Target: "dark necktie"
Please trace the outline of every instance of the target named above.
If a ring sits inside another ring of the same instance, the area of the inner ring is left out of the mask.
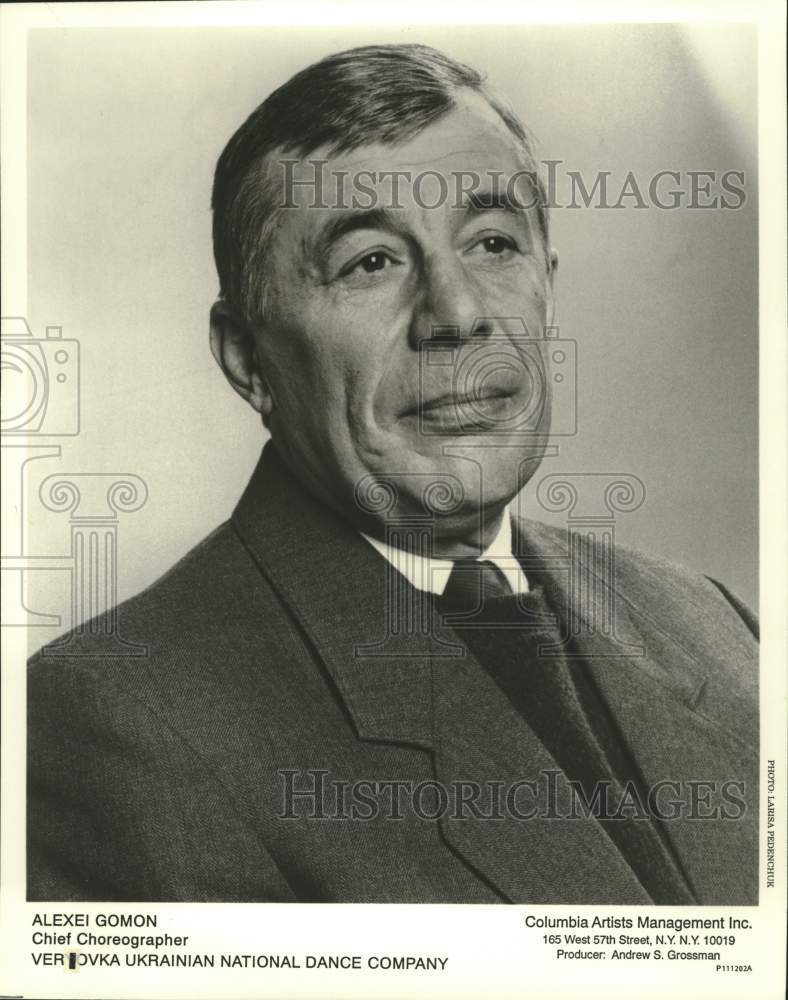
[[[486,605],[488,601],[512,596],[511,587],[500,569],[492,561],[464,558],[455,561],[446,587],[441,599],[442,606],[454,612],[469,612]]]
[[[514,597],[503,573],[492,562],[467,559],[456,561],[443,595],[437,600],[437,608],[520,713],[570,780],[578,781],[589,795],[597,782],[611,782],[617,798],[626,782],[632,780],[642,789],[642,782],[616,728],[583,663],[540,654],[544,645],[559,646],[561,639],[555,617],[540,588]],[[648,820],[600,819],[602,825],[656,903],[691,903],[696,902],[679,871],[662,831]]]

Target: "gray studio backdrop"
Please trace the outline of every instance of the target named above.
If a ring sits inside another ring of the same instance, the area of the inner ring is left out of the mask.
[[[230,513],[258,456],[264,433],[254,415],[226,384],[208,352],[208,311],[218,289],[211,256],[209,199],[214,163],[228,137],[258,102],[296,70],[331,51],[373,41],[423,41],[488,71],[491,82],[504,91],[539,140],[538,157],[562,161],[557,174],[578,170],[590,184],[598,170],[610,171],[614,201],[629,170],[645,185],[660,170],[680,171],[686,192],[686,171],[744,171],[747,202],[737,210],[634,208],[561,208],[553,211],[553,241],[560,253],[557,320],[562,337],[577,341],[578,431],[538,473],[627,472],[645,484],[645,503],[616,520],[617,539],[717,576],[753,605],[757,599],[757,167],[755,38],[741,26],[694,29],[667,25],[410,29],[111,29],[32,32],[29,53],[29,267],[28,320],[36,338],[52,325],[80,343],[80,434],[60,439],[61,456],[29,463],[25,494],[26,554],[41,557],[41,571],[28,573],[28,607],[70,623],[70,576],[55,559],[69,556],[69,512],[46,509],[38,487],[52,473],[135,474],[147,485],[148,500],[136,509],[116,513],[117,597],[125,598],[148,584]],[[530,486],[524,494],[526,512],[561,523],[566,515],[542,512]],[[62,630],[53,625],[32,630],[34,648]]]

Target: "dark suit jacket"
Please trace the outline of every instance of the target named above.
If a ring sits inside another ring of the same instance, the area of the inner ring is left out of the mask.
[[[446,810],[436,819],[423,818],[408,807],[407,791],[421,782],[499,782],[505,789],[557,765],[489,675],[471,655],[456,655],[456,636],[447,628],[434,634],[386,639],[391,603],[386,562],[350,527],[303,491],[288,474],[269,445],[231,520],[219,528],[154,585],[118,609],[117,626],[122,641],[146,645],[118,656],[118,636],[102,651],[107,621],[81,629],[33,657],[29,674],[28,899],[91,900],[649,903],[649,897],[595,819],[490,819]],[[701,904],[757,903],[757,644],[745,612],[711,582],[664,562],[617,549],[614,583],[592,553],[569,559],[566,533],[529,520],[513,524],[527,567],[540,564],[565,622],[579,629],[578,646],[646,783],[677,781],[686,803],[691,782],[717,782],[715,794],[697,793],[706,804],[664,825]],[[336,782],[407,781],[400,817],[333,818]],[[735,780],[747,808],[736,818],[697,818],[719,804],[720,784]],[[604,594],[616,599],[616,636],[586,627]],[[566,583],[569,564],[593,583],[582,602],[574,602]],[[308,788],[323,779],[325,798],[300,797],[287,803],[284,790]]]

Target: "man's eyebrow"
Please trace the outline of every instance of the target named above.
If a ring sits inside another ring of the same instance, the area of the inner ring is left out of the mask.
[[[508,192],[495,188],[487,191],[475,192],[469,192],[464,207],[466,214],[477,214],[488,211],[504,211],[519,215],[533,206],[518,200]]]
[[[393,231],[401,228],[394,213],[386,208],[377,207],[368,209],[355,209],[336,214],[325,223],[310,243],[310,253],[319,260],[324,260],[331,247],[343,236],[354,231],[369,229],[384,229]]]

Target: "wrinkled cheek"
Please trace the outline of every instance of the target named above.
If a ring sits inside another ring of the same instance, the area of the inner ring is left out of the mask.
[[[549,297],[549,289],[545,283],[533,281],[529,289],[527,301],[529,310],[535,315],[543,315],[546,310]]]

